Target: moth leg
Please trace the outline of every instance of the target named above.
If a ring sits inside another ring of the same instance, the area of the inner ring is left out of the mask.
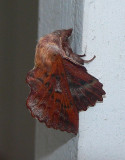
[[[73,52],[72,53],[72,57],[74,54],[74,58],[76,58],[76,61],[77,59],[80,64],[81,64],[81,57],[82,57],[86,56],[87,46],[85,48],[85,53],[83,55],[79,55]],[[84,62],[84,63],[88,63],[92,61],[96,58],[95,54],[92,59],[88,60],[84,60],[82,59]]]
[[[85,54],[81,55],[77,55],[80,57],[85,57],[87,55]]]
[[[87,46],[87,44],[85,48],[85,53],[82,55],[77,55],[80,57],[85,57],[86,56]]]
[[[62,57],[72,62],[73,63],[78,65],[81,66],[85,63],[88,63],[92,61],[97,57],[94,55],[93,58],[89,59],[91,60],[87,60],[79,59],[81,60],[80,63],[69,57],[65,56]]]
[[[84,63],[88,63],[92,61],[97,57],[94,55],[93,58],[92,58],[89,60],[84,60]]]
[[[76,64],[80,66],[82,66],[82,64],[81,64],[69,57],[65,56],[62,57],[70,61],[75,64]],[[83,61],[84,61],[84,60],[83,59]]]
[[[65,58],[72,62],[73,63],[78,65],[81,66],[85,63],[88,63],[94,60],[95,56],[91,59],[89,60],[83,60],[81,57],[85,56],[87,54],[81,55],[79,55],[73,52],[71,48],[67,48],[64,53],[64,51],[61,52],[61,53],[63,57],[64,58]],[[85,48],[85,52],[86,54],[86,50]]]

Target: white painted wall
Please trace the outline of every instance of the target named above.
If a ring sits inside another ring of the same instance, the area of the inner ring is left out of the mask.
[[[106,98],[104,98],[104,103],[98,103],[94,108],[90,108],[85,112],[80,112],[80,125],[78,149],[78,160],[125,160],[125,0],[85,0],[84,13],[83,38],[83,48],[87,43],[87,55],[91,57],[94,53],[97,57],[91,64],[85,65],[89,72],[100,80],[104,84],[104,88],[106,92]]]

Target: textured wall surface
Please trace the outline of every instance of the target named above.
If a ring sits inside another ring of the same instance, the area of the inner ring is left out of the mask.
[[[69,1],[61,0],[40,0],[39,3],[39,33],[38,37],[42,36],[55,30],[60,29],[64,29],[73,28],[72,45],[74,51],[80,52],[80,51],[82,47],[81,43],[82,35],[82,28],[83,20],[82,16],[83,10],[83,0],[67,0]],[[58,131],[53,129],[48,129],[45,125],[38,122],[37,121],[36,128],[36,143],[35,160],[77,160],[78,140],[78,136],[74,136],[73,134],[69,134],[65,132]]]
[[[106,92],[106,98],[104,98],[104,103],[97,103],[94,108],[90,108],[85,112],[80,112],[80,131],[78,147],[78,160],[125,160],[125,0],[86,0],[85,3],[84,14],[83,37],[83,47],[87,44],[87,56],[92,57],[95,53],[96,59],[91,63],[86,65],[88,72],[94,75],[104,84],[104,88]]]

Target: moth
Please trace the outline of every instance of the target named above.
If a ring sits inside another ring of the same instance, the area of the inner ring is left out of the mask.
[[[32,116],[40,121],[45,123],[47,127],[61,130],[62,131],[66,131],[72,133],[77,134],[78,130],[79,122],[79,111],[86,111],[89,106],[94,106],[97,101],[103,101],[103,95],[105,95],[105,91],[102,89],[103,85],[96,78],[89,74],[83,64],[92,61],[95,57],[90,60],[83,60],[81,57],[86,55],[78,55],[72,51],[69,41],[69,37],[71,36],[72,28],[67,30],[57,30],[50,34],[46,35],[40,39],[36,47],[35,60],[35,65],[33,69],[27,73],[26,81],[30,87],[31,91],[27,99],[26,105],[30,111]]]

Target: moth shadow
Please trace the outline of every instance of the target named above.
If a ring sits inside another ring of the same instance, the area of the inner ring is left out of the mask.
[[[47,160],[58,159],[65,160],[65,156],[66,158],[67,156],[68,160],[77,159],[77,154],[78,142],[78,135],[75,135],[71,133],[63,132],[59,130],[55,130],[51,128],[48,128],[44,125],[38,122],[37,121],[36,133],[37,131],[36,144],[35,159],[38,160]],[[74,158],[75,156],[76,158]]]

